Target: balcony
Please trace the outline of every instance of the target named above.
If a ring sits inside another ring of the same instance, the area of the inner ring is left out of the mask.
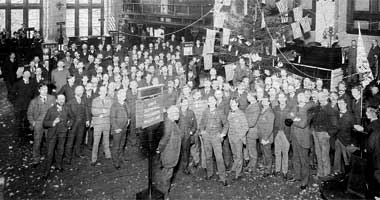
[[[209,13],[213,6],[212,4],[170,4],[148,3],[124,3],[123,6],[124,19],[128,20],[129,23],[138,23],[163,25],[172,26],[185,26],[193,23],[203,16],[206,15],[193,26],[200,27],[207,27],[212,26],[213,21],[213,17],[212,13]]]

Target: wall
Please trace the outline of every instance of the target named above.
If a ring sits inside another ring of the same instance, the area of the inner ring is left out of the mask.
[[[338,0],[340,1],[336,1],[336,8],[338,12],[336,23],[336,25],[338,29],[338,33],[339,39],[341,46],[349,46],[351,42],[351,40],[357,40],[358,36],[359,35],[353,34],[349,34],[346,32],[347,24],[347,5],[349,0]],[[379,41],[380,37],[378,36],[371,36],[363,35],[363,39],[367,54],[369,50],[371,45],[371,41],[374,39],[378,39]]]

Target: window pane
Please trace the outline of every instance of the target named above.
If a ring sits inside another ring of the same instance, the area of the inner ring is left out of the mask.
[[[101,22],[99,20],[101,17],[101,9],[93,9],[92,12],[92,35],[95,35],[96,36],[101,34]]]
[[[23,10],[21,9],[12,9],[11,12],[11,31],[12,33],[16,31],[22,27],[23,21]]]
[[[11,0],[11,3],[23,3],[23,0]]]
[[[354,28],[357,29],[358,29],[358,23],[360,23],[360,26],[361,30],[369,30],[369,21],[361,20],[355,20],[354,23]]]
[[[80,31],[79,35],[82,36],[88,36],[88,9],[80,9],[79,12],[79,33]]]
[[[31,4],[38,4],[42,1],[40,0],[29,0],[28,3]]]
[[[93,0],[92,3],[95,4],[100,4],[101,2],[101,0]]]
[[[29,12],[28,21],[29,19],[29,25],[27,26],[31,27],[34,27],[36,31],[39,31],[40,27],[40,9],[30,9]]]
[[[355,0],[355,5],[354,10],[357,11],[369,11],[370,0]]]
[[[6,1],[7,0],[0,0],[0,4],[4,4]]]
[[[82,4],[88,4],[88,0],[79,0],[79,3]]]
[[[66,3],[69,4],[75,4],[75,0],[66,0]]]
[[[0,9],[0,30],[1,32],[4,28],[5,30],[5,9]]]
[[[75,36],[75,10],[73,9],[67,9],[66,12],[66,35],[69,37]]]

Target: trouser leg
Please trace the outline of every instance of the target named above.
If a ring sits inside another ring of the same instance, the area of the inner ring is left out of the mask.
[[[321,177],[324,176],[323,173],[322,153],[322,145],[320,140],[319,139],[319,134],[322,132],[317,132],[313,131],[314,146],[316,155],[317,157],[317,176]]]
[[[78,126],[75,137],[75,147],[74,145],[75,154],[78,156],[80,156],[82,153],[81,147],[83,140],[84,133],[85,129],[85,125],[84,123],[80,123]]]
[[[301,163],[300,148],[301,148],[297,141],[294,139],[292,139],[293,158],[292,160],[293,164],[293,167],[295,175],[294,179],[301,180]]]
[[[121,132],[119,133],[115,133],[114,131],[113,136],[113,143],[112,150],[111,154],[112,152],[112,156],[113,164],[117,166],[118,166],[120,157],[121,142],[121,137],[122,133]]]
[[[57,137],[56,133],[52,134],[54,135],[49,135],[49,137],[47,137],[48,150],[47,155],[45,171],[47,174],[50,170],[51,166],[53,162],[55,147],[56,147]]]
[[[174,172],[173,168],[169,168],[163,167],[161,173],[162,171],[162,188],[163,188],[162,192],[166,195],[168,194],[170,190],[171,180],[171,179],[173,175],[173,170]]]
[[[215,138],[211,140],[212,148],[214,151],[214,153],[217,165],[218,173],[221,181],[223,181],[226,179],[225,176],[225,163],[223,159],[222,150],[222,142],[219,138]]]
[[[330,137],[327,132],[322,132],[324,133],[320,135],[320,140],[322,148],[321,147],[322,158],[323,172],[323,176],[326,176],[330,174],[331,172],[331,168],[330,157],[329,151],[330,153],[330,142],[329,144]]]
[[[33,144],[33,163],[39,163],[41,155],[41,144],[43,136],[44,130],[42,126],[42,123],[37,123],[34,128],[34,132],[33,135],[34,139]]]
[[[190,155],[190,137],[191,136],[187,135],[182,138],[181,151],[182,169],[187,169],[189,165]]]
[[[230,137],[229,139],[232,152],[233,156],[233,163],[232,170],[236,172],[236,177],[239,177],[241,173],[243,165],[243,144],[240,138],[234,137]]]
[[[258,156],[257,147],[257,139],[255,138],[251,138],[247,137],[247,147],[250,159],[250,161],[248,167],[250,169],[255,170],[257,166],[257,160]]]
[[[289,158],[289,154],[290,144],[285,135],[283,135],[284,141],[283,139],[284,143],[283,141],[284,144],[282,150],[282,172],[285,174],[289,173],[288,172]]]
[[[111,159],[110,143],[110,134],[108,129],[103,129],[103,135],[102,133],[103,137],[103,145],[105,156],[105,158],[109,159],[110,157]]]
[[[58,143],[56,147],[55,159],[56,161],[57,167],[61,168],[62,166],[62,160],[64,152],[65,143],[66,139],[66,133],[59,133],[58,136]]]
[[[96,162],[97,161],[99,145],[101,139],[102,133],[100,129],[96,127],[94,129],[94,139],[92,151],[92,155],[91,160],[92,162]]]
[[[272,159],[271,144],[265,144],[267,145],[262,145],[264,160],[264,164],[266,174],[267,173],[271,173]]]
[[[198,165],[200,162],[200,144],[199,139],[197,135],[190,136],[194,139],[191,139],[195,142],[192,144],[191,143],[190,152],[190,153],[193,159],[193,163],[196,165]]]
[[[74,132],[76,128],[74,124],[73,129],[68,132],[67,140],[65,148],[65,159],[68,159],[66,160],[71,161],[72,157],[73,146],[75,137],[75,132]]]
[[[336,172],[342,172],[342,166],[341,164],[342,162],[341,157],[342,159],[342,154],[343,150],[341,145],[339,141],[339,140],[338,138],[335,142],[335,151],[334,160],[333,171]]]
[[[309,158],[308,153],[309,149],[304,148],[301,146],[300,145],[300,149],[301,167],[301,185],[308,185],[309,181],[309,175],[310,171],[309,166]]]
[[[87,146],[90,148],[92,148],[94,138],[93,133],[94,135],[94,131],[93,127],[89,127],[88,129],[87,127],[87,135],[88,133],[87,142]]]
[[[207,176],[210,177],[213,175],[213,160],[212,158],[213,150],[211,142],[211,139],[203,137],[205,138],[203,140],[204,144],[206,160],[206,166]]]
[[[228,137],[227,137],[223,140],[222,145],[222,152],[224,163],[226,168],[230,168],[232,164],[232,154],[230,145]]]
[[[282,160],[282,142],[280,138],[280,133],[278,133],[274,140],[274,144],[275,158],[275,170],[276,172],[280,172],[281,168]]]

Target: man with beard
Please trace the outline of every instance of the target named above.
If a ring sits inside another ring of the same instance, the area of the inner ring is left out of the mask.
[[[48,145],[48,150],[45,171],[44,175],[46,178],[49,174],[51,166],[53,162],[54,154],[55,156],[55,161],[56,167],[59,171],[63,171],[62,162],[63,155],[64,151],[64,147],[68,129],[71,127],[72,121],[71,121],[68,109],[65,104],[65,96],[61,94],[57,96],[56,104],[48,109],[48,110],[43,121],[43,126],[48,129],[46,136]]]

